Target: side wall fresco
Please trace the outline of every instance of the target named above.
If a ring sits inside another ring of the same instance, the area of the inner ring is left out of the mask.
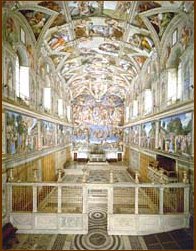
[[[192,112],[186,112],[188,113],[183,113],[164,118],[157,120],[159,124],[158,133],[156,133],[156,122],[154,121],[129,127],[124,130],[124,142],[126,145],[137,146],[147,149],[152,150],[168,153],[172,155],[173,154],[184,157],[192,157],[193,130],[193,125],[192,127],[193,122],[192,117],[193,116]],[[157,148],[155,144],[156,140],[159,143]],[[139,134],[139,127],[141,127],[141,131]],[[141,139],[140,144],[139,143],[139,138]]]
[[[22,115],[22,114],[7,111],[6,114],[6,135],[7,139],[6,143],[7,147],[7,153],[10,154],[23,153],[37,150],[38,143],[38,130],[37,119]]]
[[[9,111],[5,110],[3,122],[3,131],[2,138],[6,140],[4,140],[5,150],[4,154],[13,155],[17,154],[21,154],[33,152],[41,149],[42,148],[46,148],[63,145],[70,144],[71,140],[72,128],[60,124],[56,124],[48,121],[41,120],[16,112]],[[42,139],[41,140],[41,145],[38,146],[38,138]],[[39,133],[38,128],[40,126],[41,129]],[[56,132],[56,127],[57,129],[57,135]]]

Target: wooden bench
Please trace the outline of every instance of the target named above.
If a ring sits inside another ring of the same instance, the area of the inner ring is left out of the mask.
[[[3,245],[3,249],[6,249],[11,248],[14,243],[19,243],[19,242],[15,234],[18,229],[13,226],[10,222],[9,222],[5,224],[2,229],[2,235]]]

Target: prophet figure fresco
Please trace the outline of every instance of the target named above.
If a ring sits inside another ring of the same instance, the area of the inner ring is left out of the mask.
[[[175,15],[174,13],[170,12],[166,13],[160,13],[156,15],[154,15],[150,17],[149,18],[149,19],[151,23],[158,35],[160,39],[161,39],[168,25],[171,21]]]
[[[42,29],[49,18],[49,15],[46,14],[41,12],[30,10],[21,10],[20,12],[24,15],[32,29],[36,39],[38,39],[39,36],[42,30]]]

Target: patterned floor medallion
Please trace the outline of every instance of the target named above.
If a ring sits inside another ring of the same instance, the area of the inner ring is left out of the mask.
[[[102,207],[98,207],[94,208],[93,207],[89,209],[89,231],[87,235],[76,235],[74,239],[72,249],[75,250],[115,250],[122,249],[123,245],[120,237],[118,236],[111,236],[107,234],[107,217],[106,208]]]

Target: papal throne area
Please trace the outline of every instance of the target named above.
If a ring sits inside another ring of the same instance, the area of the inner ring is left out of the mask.
[[[2,1],[2,239],[2,250],[156,250],[194,250],[193,234],[194,230],[194,1]]]

